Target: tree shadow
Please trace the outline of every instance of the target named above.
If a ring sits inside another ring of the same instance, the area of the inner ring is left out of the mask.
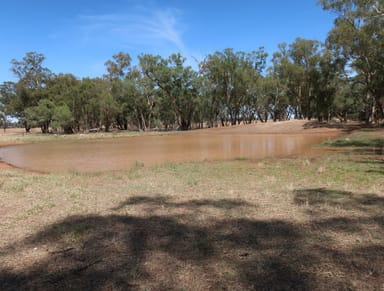
[[[371,128],[371,126],[365,124],[357,123],[351,123],[331,122],[330,122],[308,121],[308,122],[303,125],[303,128],[306,129],[326,128],[331,129],[337,129],[341,130],[346,133],[350,133],[356,130],[362,129],[365,128]]]
[[[294,203],[305,208],[310,216],[309,228],[312,235],[310,241],[318,236],[323,243],[317,243],[313,251],[324,261],[330,262],[331,272],[342,272],[351,276],[348,280],[356,282],[360,281],[359,286],[353,285],[352,289],[379,290],[384,287],[384,263],[383,259],[384,245],[384,197],[373,193],[363,194],[346,191],[320,188],[302,189],[294,191]],[[331,289],[340,289],[334,287]],[[337,238],[337,242],[333,241]]]
[[[343,138],[337,139],[333,141],[327,142],[325,144],[335,149],[339,152],[346,153],[348,154],[353,153],[357,155],[368,156],[382,156],[384,152],[384,138],[380,137],[375,138],[369,137],[353,137],[351,138]]]
[[[384,197],[379,196],[375,194],[356,194],[352,192],[347,191],[337,190],[322,188],[314,188],[312,189],[302,189],[294,191],[294,202],[298,205],[308,205],[310,206],[327,205],[347,210],[360,210],[367,211],[368,208],[371,211],[381,211],[384,206]]]
[[[334,250],[328,243],[320,244],[316,237],[325,230],[337,224],[343,224],[346,232],[361,232],[360,223],[352,220],[320,220],[316,218],[309,224],[276,219],[260,220],[224,215],[201,222],[188,212],[179,212],[180,209],[197,210],[203,206],[212,207],[225,211],[229,208],[242,211],[242,207],[254,207],[246,202],[227,200],[192,200],[185,202],[175,202],[169,197],[139,197],[131,198],[117,206],[114,211],[145,205],[163,204],[175,210],[176,214],[156,215],[150,210],[142,215],[124,215],[120,214],[71,216],[50,225],[33,235],[0,250],[0,259],[29,255],[31,259],[21,266],[0,265],[0,290],[172,290],[206,290],[210,289],[235,290],[301,290],[350,289],[354,287],[350,278],[362,281],[367,270],[362,270],[371,259],[375,265],[369,269],[375,285],[384,278],[383,263],[373,255],[383,255],[383,245],[368,245],[346,250]],[[365,199],[355,199],[354,194],[349,192],[324,192],[328,199],[339,205],[345,202],[358,207],[362,204],[372,208],[377,204],[382,208],[384,201],[374,195]],[[318,205],[326,200],[314,197],[317,188],[295,192],[298,204],[307,199],[311,205]],[[326,276],[322,272],[331,265],[334,272],[349,271],[352,277]],[[356,268],[351,264],[350,254],[358,252],[352,258],[359,264]],[[384,218],[376,214],[376,223],[383,225]],[[39,252],[39,257],[33,254]]]
[[[349,146],[345,144],[346,145],[334,145],[332,142],[332,147],[339,153],[345,154],[348,155],[353,154],[359,156],[371,156],[369,157],[376,156],[383,156],[384,152],[384,147],[382,146],[379,147],[375,146],[367,146],[369,145],[362,146],[358,146],[359,142],[354,142]],[[340,144],[345,142],[340,142],[339,142],[338,140],[334,142]],[[384,138],[383,141],[384,143]]]
[[[379,174],[384,175],[384,170],[371,170],[367,171],[367,173]]]
[[[384,160],[370,159],[368,160],[363,160],[355,161],[355,163],[363,164],[372,165],[384,165]]]
[[[370,159],[364,160],[354,161],[354,162],[359,164],[371,166],[371,169],[365,171],[368,173],[377,174],[384,174],[384,169],[381,168],[384,166],[384,159],[378,159],[375,157]]]
[[[294,226],[281,221],[258,222],[247,220],[232,220],[220,221],[213,227],[200,227],[178,222],[174,217],[169,218],[157,216],[151,216],[143,218],[117,215],[108,216],[81,216],[71,217],[50,226],[43,231],[20,243],[14,250],[14,256],[18,256],[18,251],[27,251],[42,245],[49,249],[46,255],[35,263],[19,272],[1,269],[0,276],[0,285],[3,290],[26,290],[33,289],[56,290],[100,290],[111,289],[118,290],[139,289],[162,290],[201,289],[215,289],[218,285],[230,289],[283,289],[287,287],[293,289],[310,290],[310,280],[288,259],[283,260],[279,255],[283,252],[289,254],[299,236]],[[191,286],[191,279],[184,283],[171,277],[176,274],[185,266],[190,266],[191,270],[186,270],[185,276],[189,276],[199,283]],[[74,233],[79,233],[79,228],[81,233],[75,239],[67,240]],[[200,282],[199,274],[205,274],[206,279]]]
[[[159,196],[152,197],[154,196],[138,196],[132,197],[122,202],[116,207],[111,210],[117,211],[128,206],[137,205],[153,205],[157,207],[162,206],[173,208],[173,207],[194,208],[206,206],[207,207],[212,207],[220,209],[234,209],[242,206],[247,207],[257,207],[245,201],[238,199],[220,199],[216,200],[208,199],[196,199],[190,200],[186,202],[173,202],[169,196]]]
[[[351,147],[364,148],[368,147],[375,148],[372,150],[377,150],[378,152],[382,151],[383,146],[384,148],[384,138],[363,139],[351,139],[345,138],[347,139],[339,139],[332,142],[332,146],[337,147]]]

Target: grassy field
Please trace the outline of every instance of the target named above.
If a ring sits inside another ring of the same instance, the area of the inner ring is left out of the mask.
[[[151,168],[138,164],[129,171],[92,174],[71,173],[42,175],[15,169],[0,169],[0,290],[28,290],[33,289],[56,290],[313,290],[384,290],[384,181],[383,130],[361,130],[326,145],[328,151],[323,156],[307,156],[252,161],[244,159],[216,162],[169,164]]]

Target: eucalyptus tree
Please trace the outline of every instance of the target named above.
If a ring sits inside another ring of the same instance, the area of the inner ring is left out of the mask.
[[[279,51],[274,54],[270,71],[278,87],[275,98],[272,102],[271,106],[277,110],[274,114],[288,117],[292,116],[299,119],[306,118],[310,119],[315,117],[321,120],[328,119],[334,114],[333,107],[339,81],[341,82],[345,75],[344,70],[344,61],[327,49],[319,41],[297,38],[291,45],[279,44]],[[286,110],[285,114],[281,113]]]
[[[53,107],[52,124],[49,124],[57,131],[62,131],[65,133],[69,133],[78,132],[80,129],[80,121],[83,115],[84,101],[80,97],[79,91],[80,81],[73,74],[59,74],[52,77],[47,83],[45,89],[45,98],[53,102]]]
[[[105,62],[105,66],[107,67],[108,74],[105,76],[112,81],[118,79],[122,79],[126,77],[129,72],[131,68],[131,61],[132,61],[131,57],[128,53],[120,52],[112,56],[113,60],[109,60]]]
[[[5,133],[7,127],[7,123],[8,123],[6,112],[5,114],[4,110],[0,104],[0,125],[3,129],[4,133]]]
[[[117,126],[121,129],[127,129],[129,120],[129,111],[127,99],[124,93],[124,87],[123,83],[130,73],[132,69],[131,66],[131,58],[129,54],[124,52],[120,52],[112,56],[112,60],[105,61],[105,64],[108,74],[104,75],[104,78],[109,84],[108,88],[104,88],[109,92],[104,92],[104,94],[100,104],[103,108],[104,112],[103,119],[109,123],[111,123],[113,119],[116,119]],[[104,111],[104,109],[108,107],[113,110]],[[109,130],[109,125],[104,129]],[[112,112],[114,116],[110,116]]]
[[[314,101],[312,105],[313,114],[314,114],[320,122],[324,120],[329,121],[332,117],[336,117],[337,113],[335,105],[337,95],[339,95],[339,99],[346,97],[341,90],[338,90],[342,85],[345,79],[344,61],[336,56],[328,49],[324,49],[319,56],[317,67],[317,69],[312,71],[312,80]]]
[[[116,118],[121,111],[118,103],[116,99],[111,90],[109,82],[104,79],[99,78],[95,78],[93,81],[98,92],[94,97],[96,99],[99,110],[101,126],[103,126],[105,131],[106,132],[110,131],[111,126],[113,125],[116,120]]]
[[[71,112],[70,107],[65,103],[61,103],[55,105],[53,113],[51,125],[53,129],[57,132],[61,132],[66,134],[70,134],[74,133],[76,129],[74,126],[74,119],[73,112]]]
[[[156,105],[158,102],[158,95],[156,91],[154,82],[140,71],[138,68],[133,68],[123,82],[123,89],[124,103],[119,105],[127,109],[130,116],[130,120],[137,126],[139,130],[143,130],[145,131],[151,128],[156,114]]]
[[[210,96],[208,91],[206,90],[205,83],[206,80],[203,75],[202,76],[200,71],[194,81],[194,85],[198,92],[197,91],[195,102],[195,108],[193,116],[193,123],[199,128],[204,128],[205,124],[207,124],[209,128],[214,126],[212,116],[212,112],[210,106]]]
[[[258,101],[256,104],[255,111],[258,118],[261,122],[265,122],[269,119],[272,119],[274,121],[280,121],[288,119],[289,117],[288,107],[289,105],[287,97],[285,94],[285,89],[279,78],[276,78],[271,71],[268,75],[263,78],[261,78],[256,82],[258,93]]]
[[[293,79],[293,87],[291,92],[296,96],[295,100],[298,111],[298,117],[311,119],[313,116],[313,107],[315,102],[314,97],[314,74],[316,74],[318,64],[320,59],[320,41],[297,38],[289,47],[289,56],[292,61],[291,72]]]
[[[205,62],[204,67],[207,73],[207,77],[209,77],[213,85],[213,90],[212,94],[216,95],[219,102],[219,112],[222,125],[226,124],[229,118],[234,125],[240,110],[240,103],[236,101],[236,98],[234,93],[235,83],[235,75],[238,59],[233,49],[226,49],[222,52],[216,52],[213,54],[208,56]],[[236,105],[236,103],[239,105],[234,108],[233,109],[232,104]]]
[[[36,91],[39,95],[39,99],[36,105],[30,106],[25,109],[25,112],[34,126],[39,126],[44,134],[52,130],[67,133],[72,133],[79,130],[79,120],[81,119],[83,102],[79,98],[79,87],[80,81],[70,74],[60,74],[58,75],[52,75],[43,88],[40,88]]]
[[[7,124],[8,116],[12,114],[12,106],[13,108],[12,102],[14,102],[16,93],[15,83],[13,82],[5,82],[0,85],[0,119],[1,125],[5,131]]]
[[[14,59],[11,62],[12,66],[11,70],[18,78],[25,88],[34,90],[43,87],[51,75],[52,74],[50,70],[42,65],[46,57],[43,54],[35,52],[27,52],[21,61]]]
[[[262,93],[260,84],[264,83],[265,78],[262,74],[266,64],[267,53],[264,52],[264,48],[260,47],[257,51],[253,51],[244,55],[245,57],[240,60],[240,64],[239,71],[242,73],[238,75],[242,81],[238,85],[238,87],[242,88],[240,92],[244,95],[240,113],[243,122],[251,122],[257,118],[262,121],[267,121],[269,114],[267,113],[268,109],[268,101]],[[266,108],[264,116],[267,118],[262,118],[263,114],[259,114]]]
[[[209,126],[218,126],[219,119],[224,126],[225,115],[224,102],[224,93],[222,83],[220,68],[220,60],[217,54],[210,55],[203,61],[199,64],[200,70],[200,74],[203,76],[201,84],[202,94],[206,108],[206,117],[208,121]]]
[[[198,93],[197,83],[195,81],[197,77],[197,73],[189,66],[184,66],[185,58],[178,54],[173,54],[166,59],[159,56],[155,56],[147,54],[139,56],[140,67],[144,75],[148,78],[153,81],[155,85],[158,89],[162,98],[160,107],[163,110],[162,115],[168,119],[173,116],[176,116],[178,125],[181,130],[186,130],[191,128],[192,119],[195,110]],[[165,122],[169,123],[170,119]]]
[[[329,33],[327,41],[328,46],[338,54],[346,59],[348,68],[352,70],[350,76],[354,83],[360,83],[363,88],[365,118],[366,122],[377,120],[383,117],[384,76],[384,65],[383,61],[384,47],[384,5],[382,1],[374,0],[319,0],[324,9],[334,11],[337,17],[333,28]]]
[[[16,83],[8,81],[4,82],[0,85],[0,104],[2,113],[7,116],[8,115],[12,115],[15,107],[14,102],[18,101],[17,100],[16,91]]]
[[[332,116],[338,118],[341,122],[346,122],[350,119],[364,119],[365,111],[365,101],[361,93],[364,91],[361,84],[357,83],[353,84],[353,81],[348,78],[339,78],[337,82],[337,86],[331,110]]]
[[[84,78],[80,82],[77,91],[77,98],[81,104],[81,117],[78,121],[78,131],[84,131],[90,129],[100,128],[102,126],[102,122],[101,117],[102,117],[100,105],[100,100],[103,88],[99,87],[97,82],[101,82],[100,79]]]
[[[249,113],[249,106],[255,106],[254,102],[249,103],[252,99],[250,95],[256,93],[251,88],[256,80],[260,75],[265,66],[265,62],[267,55],[262,49],[248,53],[242,52],[235,52],[229,48],[221,52],[215,52],[214,54],[208,55],[201,65],[202,70],[204,75],[210,82],[209,86],[211,90],[212,97],[212,104],[214,108],[213,112],[216,112],[223,125],[229,121],[232,125],[239,122],[245,117],[243,113]]]
[[[276,92],[273,104],[274,108],[277,112],[274,113],[274,120],[279,115],[281,119],[297,118],[299,115],[299,108],[295,92],[294,70],[294,66],[291,61],[289,55],[288,50],[288,46],[285,42],[278,45],[278,51],[273,54],[272,60],[272,64],[268,70],[268,77],[275,80],[276,86],[275,92]]]
[[[37,126],[41,128],[42,133],[49,133],[52,119],[54,112],[55,108],[55,104],[50,99],[46,98],[41,98],[35,106],[31,106],[25,109],[26,114],[28,115],[32,125]]]
[[[14,59],[11,62],[12,65],[11,69],[12,71],[18,79],[16,87],[16,93],[14,97],[16,99],[11,102],[13,108],[11,109],[12,115],[20,120],[28,133],[32,125],[30,115],[27,109],[30,107],[38,106],[38,103],[42,96],[43,89],[52,75],[51,71],[42,65],[46,57],[43,54],[35,52],[28,52],[20,62]]]

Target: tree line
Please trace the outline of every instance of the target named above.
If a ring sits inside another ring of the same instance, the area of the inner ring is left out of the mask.
[[[226,49],[209,54],[199,64],[196,70],[185,64],[186,59],[180,54],[173,54],[166,58],[157,55],[143,54],[138,57],[137,65],[133,66],[129,53],[120,52],[105,63],[106,73],[102,77],[77,79],[73,74],[55,74],[44,66],[45,55],[37,52],[28,52],[22,60],[11,60],[11,69],[17,78],[18,82],[3,82],[0,86],[0,107],[2,122],[6,123],[7,117],[15,118],[29,131],[31,127],[39,126],[43,133],[54,132],[72,133],[98,129],[108,131],[112,128],[149,130],[155,128],[188,130],[194,127],[207,127],[222,126],[259,121],[315,118],[321,121],[337,118],[344,122],[352,118],[367,122],[381,122],[384,117],[383,107],[384,87],[384,11],[382,2],[373,0],[320,0],[324,9],[333,11],[337,16],[333,27],[324,43],[314,40],[298,38],[291,44],[281,43],[267,67],[268,55],[262,47],[255,51],[247,52]]]

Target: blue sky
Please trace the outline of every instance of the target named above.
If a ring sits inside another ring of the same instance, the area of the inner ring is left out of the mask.
[[[21,60],[27,51],[35,51],[44,54],[46,58],[44,65],[56,73],[72,73],[78,77],[91,77],[102,76],[105,72],[104,63],[119,51],[128,52],[136,63],[138,53],[160,54],[165,57],[175,52],[179,52],[188,59],[188,63],[192,65],[208,54],[228,48],[245,51],[257,50],[262,45],[270,55],[277,50],[277,45],[282,42],[291,43],[298,37],[324,41],[333,24],[333,15],[319,7],[316,0],[239,0],[235,1],[221,0],[195,0],[191,1],[183,0],[105,0],[6,0],[1,3],[0,20],[1,47],[0,52],[0,82],[11,80],[15,80],[10,70],[12,59]]]

